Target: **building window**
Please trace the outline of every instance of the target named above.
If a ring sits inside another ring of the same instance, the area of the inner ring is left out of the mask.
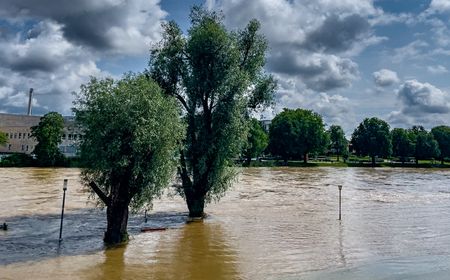
[[[74,134],[73,136],[73,140],[77,140],[77,134]]]
[[[22,133],[19,133],[19,135],[18,139],[21,139]]]
[[[12,139],[13,138],[13,134],[11,133],[10,132],[9,138]]]
[[[6,133],[6,138],[9,138],[9,133]]]
[[[30,146],[26,145],[26,151],[29,151],[29,147]]]
[[[72,134],[68,134],[68,140],[72,140]]]
[[[22,145],[21,150],[24,151],[25,149],[25,145]]]
[[[14,133],[14,139],[18,138],[17,137],[17,133]]]
[[[31,134],[29,132],[28,134],[28,139],[32,138],[31,137]]]
[[[62,137],[63,140],[67,139],[66,138],[66,134],[63,134]]]
[[[11,144],[8,145],[8,150],[11,150]]]

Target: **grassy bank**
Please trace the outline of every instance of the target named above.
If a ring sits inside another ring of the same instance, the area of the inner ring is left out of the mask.
[[[317,161],[311,160],[306,163],[302,161],[297,161],[293,160],[287,162],[287,166],[284,161],[278,160],[274,160],[252,161],[249,167],[276,167],[280,166],[297,167],[335,167],[339,168],[350,167],[373,167],[370,161],[363,160],[357,161],[350,161],[346,162],[340,161]],[[376,167],[408,168],[450,168],[450,163],[446,162],[443,164],[437,161],[423,160],[417,164],[412,162],[408,162],[403,164],[400,162],[377,162]]]

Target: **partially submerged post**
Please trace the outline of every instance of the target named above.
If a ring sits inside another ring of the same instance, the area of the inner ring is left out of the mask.
[[[62,236],[63,222],[64,213],[65,201],[65,196],[67,188],[68,179],[64,179],[63,188],[63,200],[62,205],[61,220],[60,225],[59,242],[63,241],[62,240]]]
[[[341,195],[342,185],[338,185],[339,193],[339,218],[337,219],[341,220]]]
[[[0,229],[4,230],[4,231],[8,230],[8,225],[5,223],[2,224],[4,225],[0,225]]]

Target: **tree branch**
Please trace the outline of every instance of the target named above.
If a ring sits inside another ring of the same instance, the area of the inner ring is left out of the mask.
[[[90,182],[89,185],[92,189],[98,196],[106,206],[110,206],[111,204],[111,199],[106,195],[104,193],[94,182]]]

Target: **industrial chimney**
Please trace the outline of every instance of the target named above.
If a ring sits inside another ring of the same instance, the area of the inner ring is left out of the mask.
[[[32,113],[32,102],[33,92],[33,88],[30,88],[29,95],[28,111],[28,114],[26,114],[30,116]]]

